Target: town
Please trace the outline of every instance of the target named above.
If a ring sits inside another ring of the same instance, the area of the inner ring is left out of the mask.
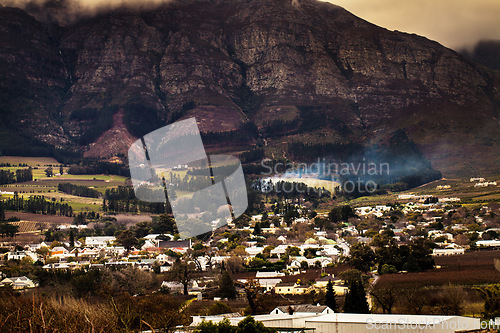
[[[424,191],[396,193],[384,204],[376,196],[367,201],[363,198],[337,203],[330,209],[325,209],[334,194],[327,192],[327,199],[308,199],[305,194],[288,198],[286,194],[256,191],[254,195],[261,196],[245,214],[224,226],[194,238],[180,239],[173,218],[167,214],[118,214],[110,208],[116,204],[109,194],[105,210],[75,214],[71,223],[38,223],[38,231],[32,231],[30,239],[18,227],[25,225],[10,208],[8,199],[1,204],[2,230],[0,280],[1,292],[42,297],[36,290],[54,297],[73,297],[75,303],[93,299],[109,306],[109,296],[127,304],[130,318],[124,321],[125,309],[119,305],[112,314],[96,316],[91,321],[116,320],[121,328],[139,330],[167,328],[177,332],[189,332],[207,325],[238,325],[252,318],[277,331],[331,332],[334,322],[345,330],[355,325],[357,333],[369,329],[367,324],[387,324],[394,320],[410,324],[422,316],[432,321],[433,327],[448,325],[451,333],[456,327],[471,330],[494,324],[500,310],[487,305],[500,297],[497,283],[500,277],[500,204],[494,201],[481,203],[462,204],[470,199],[456,195],[451,185],[430,183]],[[493,181],[472,178],[460,184],[473,191],[495,185]],[[142,313],[138,306],[153,307],[164,305],[157,316]],[[7,195],[13,200],[21,200],[16,193]],[[57,307],[65,307],[63,300]]]

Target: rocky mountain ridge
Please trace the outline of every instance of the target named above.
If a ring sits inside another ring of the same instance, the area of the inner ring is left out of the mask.
[[[14,132],[25,138],[84,152],[113,126],[113,115],[121,109],[130,136],[138,137],[177,119],[196,117],[203,132],[236,131],[250,122],[256,124],[259,133],[238,146],[224,148],[239,152],[261,143],[264,136],[270,152],[286,149],[283,142],[351,142],[373,144],[385,139],[396,130],[404,129],[438,168],[453,171],[473,168],[479,155],[493,156],[499,145],[499,128],[500,74],[477,64],[457,53],[423,37],[383,29],[367,22],[334,5],[312,0],[212,0],[171,1],[155,9],[140,11],[118,9],[62,27],[40,22],[20,9],[0,7],[0,104],[4,134]],[[499,160],[493,159],[474,167],[486,170]],[[97,149],[104,158],[106,149]]]

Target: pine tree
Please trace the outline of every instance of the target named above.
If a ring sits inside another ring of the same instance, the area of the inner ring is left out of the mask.
[[[256,236],[261,234],[262,232],[261,228],[261,224],[258,222],[256,222],[254,227],[254,231],[253,234],[256,235]]]
[[[356,279],[351,281],[349,285],[349,290],[345,297],[343,312],[348,313],[359,313],[366,314],[370,313],[368,304],[366,298],[365,290],[360,280]]]
[[[69,239],[70,247],[72,247],[73,249],[74,245],[74,234],[73,230],[70,230],[69,237]]]
[[[334,311],[337,312],[337,306],[336,293],[333,287],[331,280],[328,281],[326,288],[325,301],[325,305],[327,306]]]
[[[0,221],[4,221],[5,219],[5,213],[3,201],[0,201]]]
[[[237,295],[236,288],[235,288],[233,280],[230,275],[228,271],[224,269],[222,272],[222,274],[221,278],[219,282],[219,291],[220,295],[222,298],[235,299]]]

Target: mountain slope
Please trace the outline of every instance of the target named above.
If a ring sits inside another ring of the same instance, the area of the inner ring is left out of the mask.
[[[288,0],[204,1],[170,2],[149,11],[115,10],[62,27],[37,21],[21,10],[2,7],[0,11],[1,46],[0,57],[1,112],[9,128],[41,141],[84,151],[112,126],[113,113],[123,108],[125,123],[131,135],[138,137],[173,120],[196,116],[203,132],[237,131],[248,121],[255,123],[266,140],[268,154],[285,152],[287,141],[376,144],[403,128],[438,168],[450,173],[490,170],[498,165],[499,123],[500,75],[473,62],[459,54],[423,37],[390,31],[373,25],[334,5],[310,0],[294,1]],[[239,151],[262,141],[260,135],[250,135],[244,140],[213,145],[213,149]],[[212,142],[229,137],[211,133]],[[107,156],[106,149],[98,149],[100,155]]]

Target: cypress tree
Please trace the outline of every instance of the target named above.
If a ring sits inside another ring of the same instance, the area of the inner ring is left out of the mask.
[[[222,298],[235,299],[237,294],[236,289],[234,285],[233,279],[231,277],[229,273],[225,268],[222,272],[222,274],[221,278],[219,282],[219,291],[220,295]]]
[[[356,279],[351,281],[349,285],[349,290],[345,297],[345,300],[343,310],[346,313],[359,313],[366,314],[370,313],[368,305],[364,288],[360,280]]]
[[[4,208],[3,201],[0,201],[0,221],[4,221],[5,219],[5,212]]]
[[[325,301],[325,305],[327,306],[334,311],[337,312],[337,306],[336,293],[333,287],[333,284],[330,279],[326,287]]]

